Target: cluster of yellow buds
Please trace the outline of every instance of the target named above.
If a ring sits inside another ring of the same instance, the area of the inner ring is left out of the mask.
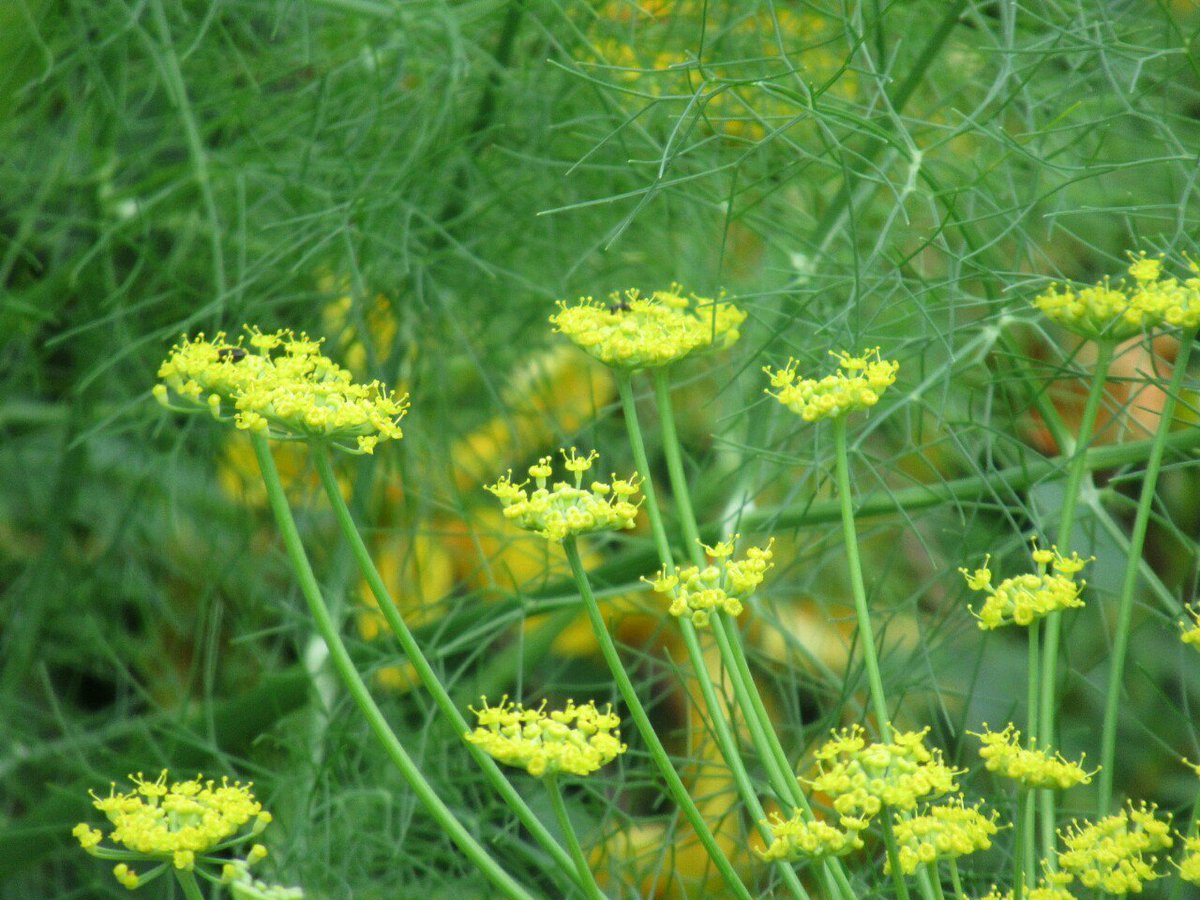
[[[534,491],[525,490],[528,482],[512,483],[511,472],[484,488],[500,499],[505,517],[515,522],[520,528],[537,533],[551,541],[562,542],[566,537],[607,530],[626,529],[634,527],[639,505],[629,499],[638,492],[640,481],[636,473],[627,479],[617,479],[614,473],[612,483],[594,482],[585,490],[582,485],[583,474],[591,468],[598,455],[595,451],[581,458],[573,447],[568,451],[562,451],[565,468],[573,474],[574,485],[558,481],[548,488],[547,484],[552,472],[551,457],[542,457],[528,471],[535,483]]]
[[[797,376],[798,362],[792,358],[784,368],[774,371],[767,367],[762,370],[770,377],[772,389],[766,389],[768,393],[807,422],[836,417],[876,405],[885,389],[894,383],[900,363],[881,359],[879,347],[864,352],[859,356],[851,356],[848,352],[830,353],[839,360],[839,371],[819,379],[802,379]]]
[[[148,781],[140,774],[129,777],[136,787],[128,793],[117,793],[113,783],[108,797],[93,796],[94,806],[106,815],[114,827],[106,839],[125,850],[101,846],[106,836],[99,830],[81,822],[72,832],[86,851],[97,857],[122,861],[114,870],[114,875],[125,887],[132,889],[148,882],[127,864],[141,860],[162,864],[168,862],[179,870],[193,871],[198,862],[214,864],[219,861],[204,857],[210,851],[226,848],[260,835],[272,819],[254,797],[249,784],[205,781],[201,777],[168,785],[168,772],[164,769],[156,780]],[[265,857],[268,851],[260,844],[254,844],[245,863],[249,865]],[[166,867],[162,865],[151,877],[162,873]]]
[[[1182,281],[1172,277],[1162,277],[1162,257],[1150,258],[1143,252],[1132,256],[1128,271],[1133,284],[1122,281],[1115,288],[1107,278],[1093,286],[1081,289],[1051,284],[1048,290],[1034,299],[1033,303],[1052,320],[1085,338],[1121,341],[1164,325],[1192,329],[1200,325],[1200,276],[1200,269],[1194,261],[1187,260],[1193,276]]]
[[[970,589],[987,593],[987,600],[979,611],[971,608],[980,629],[987,630],[1010,624],[1027,626],[1057,610],[1084,606],[1080,596],[1086,581],[1076,582],[1073,577],[1091,560],[1082,560],[1074,552],[1069,558],[1061,555],[1055,546],[1048,550],[1036,548],[1036,543],[1031,556],[1039,570],[1037,574],[1025,574],[1005,579],[996,586],[992,585],[992,573],[987,566],[990,556],[985,559],[984,567],[973,572],[960,568]]]
[[[697,627],[708,626],[713,609],[735,617],[741,614],[744,602],[762,582],[766,572],[772,567],[772,539],[762,548],[750,547],[742,560],[730,561],[738,535],[734,535],[731,541],[721,542],[712,547],[702,545],[714,563],[701,568],[697,566],[676,567],[674,574],[668,574],[665,567],[653,579],[641,578],[653,587],[656,592],[670,595],[672,599],[668,611],[677,618],[686,614]]]
[[[1193,606],[1188,606],[1185,610],[1191,619],[1190,623],[1185,621],[1180,623],[1182,631],[1181,636],[1182,641],[1200,650],[1200,608]]]
[[[740,337],[739,327],[746,318],[745,313],[719,297],[715,300],[694,296],[684,296],[682,285],[672,284],[668,290],[655,291],[647,298],[634,289],[611,295],[608,304],[586,296],[572,305],[559,301],[559,311],[550,317],[551,324],[581,349],[610,367],[631,370],[668,365],[700,351],[727,348]]]
[[[1021,734],[1011,723],[1001,732],[992,732],[984,722],[984,733],[967,732],[979,738],[983,745],[979,752],[988,770],[1019,782],[1026,788],[1065,790],[1076,785],[1090,783],[1092,774],[1084,771],[1082,755],[1079,763],[1070,762],[1058,754],[1051,756],[1035,747],[1025,748],[1020,747]]]
[[[233,900],[304,900],[305,895],[302,888],[272,884],[256,878],[251,874],[249,866],[253,860],[235,860],[223,866],[220,883],[230,888],[230,892]]]
[[[821,820],[807,818],[797,809],[791,818],[785,819],[776,811],[765,823],[771,834],[772,842],[764,851],[756,851],[760,857],[769,862],[784,860],[793,861],[800,859],[820,859],[831,856],[838,856],[863,847],[864,843],[857,829],[841,830]]]
[[[402,438],[399,422],[407,410],[407,399],[385,390],[380,382],[354,383],[351,373],[319,353],[321,342],[286,330],[268,334],[247,326],[246,333],[231,344],[223,331],[210,340],[202,334],[176,344],[160,367],[154,395],[166,407],[181,411],[209,410],[219,421],[232,420],[238,428],[263,433],[280,440],[320,440],[352,453],[371,453],[381,440]]]
[[[929,728],[916,732],[894,732],[890,742],[867,743],[863,727],[856,725],[833,733],[833,737],[814,753],[820,771],[817,777],[808,782],[812,789],[829,795],[843,827],[852,830],[863,830],[885,806],[892,811],[910,812],[915,810],[919,801],[941,796],[957,790],[955,778],[965,770],[956,770],[945,764],[940,749],[927,749],[923,742]]]
[[[1027,900],[1076,900],[1075,896],[1065,887],[1050,881],[1043,880],[1036,885],[1024,891],[1023,896]],[[1010,890],[1003,893],[994,885],[987,895],[983,896],[982,900],[1014,900],[1014,891]]]
[[[966,807],[963,798],[959,796],[947,804],[931,806],[925,814],[907,818],[897,817],[893,827],[899,847],[899,860],[902,871],[907,875],[915,873],[918,867],[942,859],[954,859],[991,847],[991,838],[999,831],[996,822],[999,814],[993,811],[990,817],[980,812],[979,805]],[[890,859],[885,864],[885,872],[890,872]]]
[[[560,773],[587,775],[609,762],[628,748],[620,740],[620,719],[609,707],[601,713],[592,702],[579,707],[569,700],[565,709],[546,712],[544,700],[538,709],[526,709],[503,698],[498,706],[491,707],[483,697],[483,708],[475,711],[478,727],[464,737],[502,763],[524,768],[535,777]]]
[[[1184,837],[1184,851],[1183,856],[1178,865],[1179,875],[1181,879],[1193,884],[1200,885],[1200,836]]]
[[[1155,816],[1156,806],[1143,803],[1136,807],[1130,804],[1127,809],[1093,823],[1074,823],[1060,835],[1066,849],[1058,853],[1058,861],[1061,872],[1075,877],[1086,888],[1114,894],[1141,893],[1144,884],[1162,876],[1153,868],[1157,860],[1154,851],[1170,848],[1173,842],[1170,832],[1170,813],[1164,822]]]

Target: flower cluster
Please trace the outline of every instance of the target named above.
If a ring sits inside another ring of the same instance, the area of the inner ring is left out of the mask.
[[[1181,879],[1193,884],[1200,885],[1200,836],[1184,837],[1184,851],[1183,856],[1178,865],[1179,873]]]
[[[1093,286],[1080,289],[1051,283],[1047,291],[1035,298],[1033,303],[1052,320],[1085,338],[1121,341],[1163,325],[1192,329],[1200,325],[1200,276],[1200,269],[1194,261],[1187,261],[1194,277],[1180,281],[1172,277],[1162,277],[1162,258],[1149,258],[1144,252],[1134,256],[1128,270],[1132,283],[1122,280],[1115,288],[1107,277]]]
[[[1035,886],[1026,888],[1023,896],[1028,900],[1075,900],[1075,895],[1064,887],[1057,884],[1041,881]],[[987,895],[983,896],[982,900],[1014,900],[1014,891],[1010,890],[1002,894],[994,885]]]
[[[800,810],[796,810],[792,818],[786,819],[776,812],[765,823],[771,834],[772,842],[764,851],[758,851],[759,856],[769,862],[782,860],[815,859],[841,855],[864,846],[858,830],[841,830],[823,821],[804,817]]]
[[[952,859],[990,848],[992,837],[999,831],[996,822],[999,813],[993,812],[990,818],[979,811],[979,806],[966,807],[961,796],[946,804],[930,807],[925,814],[907,818],[897,817],[893,827],[899,847],[899,860],[902,871],[907,875],[914,874],[919,866],[941,859]],[[885,872],[890,871],[890,861],[885,861]]]
[[[683,287],[673,283],[669,290],[654,291],[648,298],[633,289],[611,295],[607,304],[586,296],[573,305],[559,301],[559,311],[550,317],[551,324],[581,349],[610,367],[631,370],[669,365],[694,353],[712,348],[721,349],[732,345],[740,336],[739,327],[746,317],[744,312],[723,301],[683,295]]]
[[[352,374],[319,353],[321,342],[286,330],[268,334],[247,326],[246,333],[231,345],[223,331],[210,340],[201,335],[178,342],[157,372],[161,383],[154,387],[155,398],[170,408],[185,411],[208,410],[219,420],[231,419],[238,428],[267,434],[282,440],[324,440],[348,452],[371,453],[381,440],[402,438],[399,422],[407,410],[407,399],[385,390],[378,380],[364,385],[353,382]]]
[[[105,836],[100,830],[81,822],[72,832],[86,851],[101,858],[122,860],[113,873],[125,887],[132,889],[146,882],[128,863],[142,860],[160,863],[170,862],[177,870],[193,871],[198,862],[213,864],[225,861],[206,858],[205,854],[241,843],[262,833],[272,818],[254,797],[249,784],[205,781],[200,777],[167,785],[168,772],[164,769],[155,781],[146,781],[140,773],[129,778],[137,788],[127,793],[117,793],[113,783],[108,797],[93,796],[95,807],[106,815],[114,827],[107,839],[125,850],[101,846]],[[266,848],[255,843],[245,863],[249,865],[266,856]],[[151,878],[166,869],[163,865]]]
[[[987,630],[1010,624],[1028,626],[1054,611],[1084,606],[1080,594],[1086,585],[1085,581],[1076,582],[1073,577],[1091,560],[1081,560],[1076,553],[1068,558],[1061,555],[1055,546],[1048,550],[1035,548],[1032,557],[1039,570],[1037,574],[1024,574],[1005,579],[996,586],[992,586],[992,573],[987,566],[990,556],[985,559],[984,567],[972,572],[959,568],[971,590],[985,592],[988,596],[980,611],[971,608],[980,629]]]
[[[798,362],[792,358],[784,368],[774,371],[765,366],[763,371],[769,376],[773,390],[767,388],[767,392],[807,422],[840,416],[856,410],[867,409],[877,404],[884,390],[894,383],[899,367],[898,362],[881,359],[879,347],[855,357],[846,352],[830,353],[839,359],[839,371],[819,379],[802,379],[797,376]]]
[[[1052,757],[1034,747],[1027,749],[1020,746],[1021,733],[1010,723],[1002,732],[993,732],[983,723],[984,733],[969,732],[980,739],[983,745],[979,752],[988,770],[1019,782],[1027,789],[1044,788],[1062,790],[1081,784],[1090,784],[1092,774],[1082,768],[1083,756],[1078,763],[1070,762],[1058,754]]]
[[[477,715],[478,727],[464,737],[501,762],[523,768],[536,778],[561,772],[586,776],[609,762],[628,748],[620,742],[620,719],[609,708],[601,713],[592,702],[580,707],[570,700],[564,710],[545,711],[545,701],[538,709],[525,709],[519,704],[510,704],[505,697],[498,706],[491,707],[483,697],[483,709],[472,711]]]
[[[1200,650],[1200,608],[1189,606],[1185,610],[1190,617],[1192,621],[1189,623],[1185,621],[1180,623],[1182,631],[1181,636],[1182,641]]]
[[[676,568],[674,574],[667,574],[665,566],[653,580],[644,578],[657,592],[670,595],[672,599],[668,611],[677,618],[686,614],[698,628],[708,625],[712,610],[718,610],[736,618],[743,610],[743,602],[761,583],[767,570],[772,567],[772,540],[763,548],[753,547],[748,549],[745,558],[735,561],[729,559],[738,536],[734,535],[731,541],[719,543],[712,547],[702,545],[715,562],[702,568],[695,566]]]
[[[510,472],[485,488],[501,501],[504,516],[523,529],[537,533],[551,541],[562,542],[566,537],[601,531],[633,528],[639,506],[629,499],[637,493],[640,482],[636,474],[627,479],[617,479],[614,473],[612,483],[594,482],[585,490],[582,485],[583,474],[590,469],[598,455],[595,451],[581,458],[573,447],[568,451],[562,451],[566,469],[573,474],[574,485],[558,481],[547,489],[547,480],[552,474],[551,457],[543,457],[527,471],[536,483],[533,492],[526,491],[527,482],[513,484]]]
[[[1157,858],[1151,854],[1155,851],[1170,848],[1173,842],[1170,832],[1170,814],[1164,822],[1155,816],[1156,806],[1143,803],[1135,808],[1131,803],[1127,809],[1093,823],[1075,823],[1060,835],[1066,848],[1058,854],[1059,866],[1063,873],[1072,875],[1086,888],[1113,894],[1141,893],[1144,883],[1162,877],[1154,868]]]

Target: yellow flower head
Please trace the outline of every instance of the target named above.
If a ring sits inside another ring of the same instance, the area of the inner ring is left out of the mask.
[[[1193,884],[1200,885],[1200,836],[1184,837],[1184,851],[1181,859],[1177,866],[1181,879]]]
[[[1052,883],[1048,883],[1043,880],[1035,886],[1026,889],[1023,896],[1028,900],[1076,900],[1075,896],[1065,887]],[[1015,893],[1011,890],[1001,893],[998,887],[993,886],[989,893],[982,898],[982,900],[1013,900]]]
[[[633,289],[611,295],[607,304],[586,296],[573,305],[559,301],[559,311],[550,317],[551,324],[581,349],[610,367],[629,370],[664,366],[710,348],[723,349],[734,343],[740,336],[739,328],[747,314],[719,298],[715,300],[694,296],[684,297],[682,285],[672,284],[669,290],[656,291],[646,298]]]
[[[117,793],[113,784],[108,797],[93,796],[95,807],[106,815],[114,827],[107,840],[153,861],[170,861],[175,868],[189,871],[195,868],[197,855],[260,835],[272,818],[254,797],[249,784],[205,781],[201,777],[168,785],[166,770],[154,781],[147,781],[140,774],[129,777],[136,787],[128,793]],[[104,836],[101,831],[81,822],[72,832],[86,851],[100,857],[112,852],[100,846]],[[131,888],[141,883],[136,872],[123,864],[114,874],[121,883]]]
[[[815,860],[844,854],[864,846],[858,829],[841,830],[823,821],[806,817],[797,809],[792,818],[785,820],[778,812],[772,813],[770,819],[764,822],[771,834],[772,841],[765,851],[756,851],[761,858],[769,862],[781,860],[792,861],[803,859]]]
[[[967,732],[979,738],[983,745],[979,753],[988,770],[1017,781],[1027,788],[1047,788],[1061,790],[1077,785],[1090,783],[1092,775],[1082,768],[1083,756],[1079,763],[1070,762],[1058,754],[1052,757],[1034,746],[1028,749],[1020,747],[1021,733],[1010,723],[1003,732],[995,733],[984,723],[984,733]]]
[[[873,348],[854,358],[845,352],[830,353],[839,359],[838,372],[819,379],[798,379],[797,370],[799,363],[793,359],[782,369],[773,371],[767,366],[763,370],[770,378],[772,388],[765,391],[807,422],[840,416],[856,410],[864,410],[876,405],[885,389],[894,383],[899,367],[897,362],[880,358],[880,348]]]
[[[1130,803],[1127,809],[1093,823],[1074,823],[1060,835],[1066,849],[1058,853],[1059,868],[1075,877],[1086,888],[1113,894],[1141,893],[1144,883],[1163,876],[1153,868],[1158,859],[1151,854],[1155,851],[1170,848],[1173,842],[1170,832],[1170,813],[1164,822],[1155,816],[1156,806],[1142,803],[1135,807]]]
[[[998,831],[996,811],[989,818],[979,811],[979,805],[965,808],[964,799],[960,796],[944,805],[933,806],[923,815],[906,818],[897,817],[893,827],[899,847],[899,859],[902,871],[907,875],[913,875],[919,866],[941,859],[952,859],[990,848],[992,838]],[[885,860],[885,873],[890,872],[890,860]]]
[[[1164,325],[1194,330],[1200,323],[1200,271],[1195,262],[1187,260],[1193,276],[1182,281],[1172,277],[1162,277],[1162,257],[1150,258],[1143,252],[1136,255],[1130,254],[1131,263],[1127,271],[1133,283],[1122,279],[1115,288],[1107,278],[1093,286],[1080,289],[1051,283],[1048,290],[1034,299],[1033,304],[1054,321],[1085,338],[1121,341]]]
[[[665,566],[653,579],[641,578],[659,593],[668,594],[672,598],[668,611],[677,618],[687,614],[698,628],[709,624],[712,611],[716,609],[736,618],[742,611],[743,602],[761,583],[767,570],[772,567],[772,538],[764,548],[751,547],[743,559],[735,561],[730,560],[738,535],[734,535],[731,541],[719,543],[713,547],[702,545],[715,562],[703,568],[692,566],[675,569],[674,574],[667,574]]]
[[[992,585],[992,573],[987,566],[990,555],[985,561],[984,567],[973,572],[960,568],[971,590],[983,592],[988,595],[981,610],[971,609],[980,629],[987,630],[1010,624],[1027,626],[1056,610],[1080,607],[1084,605],[1080,595],[1086,585],[1085,581],[1076,582],[1073,577],[1089,560],[1081,560],[1076,553],[1064,558],[1054,546],[1048,550],[1037,549],[1035,540],[1032,556],[1038,568],[1038,574],[1024,574],[1005,579],[996,586]]]
[[[535,777],[560,773],[587,775],[609,762],[628,748],[620,740],[620,719],[608,707],[601,713],[591,701],[582,707],[569,700],[564,710],[545,711],[545,701],[538,709],[525,709],[519,704],[508,703],[505,697],[497,707],[488,706],[485,696],[482,710],[471,709],[477,715],[478,727],[464,737],[502,763],[524,768]]]
[[[809,783],[811,787],[832,797],[834,809],[840,814],[842,828],[861,831],[884,806],[897,811],[913,811],[919,800],[940,796],[958,790],[954,778],[966,770],[955,770],[945,764],[940,750],[925,748],[924,741],[928,728],[918,732],[895,732],[891,743],[866,743],[864,729],[856,725],[833,733],[832,739],[815,752],[819,768],[819,775]]]
[[[567,470],[573,474],[573,484],[558,481],[548,488],[547,483],[552,474],[551,457],[542,457],[528,470],[536,485],[531,493],[527,488],[528,482],[512,483],[511,472],[484,488],[495,495],[502,503],[504,516],[517,524],[520,528],[540,534],[548,540],[561,543],[566,537],[601,531],[633,528],[640,503],[633,503],[630,498],[637,493],[640,482],[636,474],[627,479],[617,479],[614,473],[612,483],[594,482],[586,489],[582,486],[583,474],[590,469],[598,455],[594,452],[581,458],[573,448],[562,452]]]
[[[1180,623],[1182,632],[1181,639],[1186,643],[1200,650],[1200,607],[1194,606],[1188,606],[1185,611],[1191,619],[1191,623],[1184,621]]]
[[[208,410],[220,421],[232,420],[238,428],[263,433],[280,440],[322,440],[351,453],[371,453],[381,440],[402,438],[399,422],[407,410],[406,397],[395,396],[376,381],[363,385],[354,382],[350,373],[319,353],[320,342],[287,330],[267,334],[247,326],[246,333],[231,344],[222,331],[209,341],[202,334],[176,344],[157,373],[161,383],[154,387],[155,398],[170,408],[185,411]]]

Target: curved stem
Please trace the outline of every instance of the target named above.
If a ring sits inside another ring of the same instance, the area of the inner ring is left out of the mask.
[[[1095,424],[1103,396],[1108,369],[1112,359],[1114,348],[1112,341],[1099,341],[1091,385],[1074,446],[1071,450],[1063,507],[1058,529],[1058,536],[1064,551],[1069,553],[1079,492],[1087,469],[1085,452],[1093,437]],[[1055,710],[1057,695],[1057,666],[1061,629],[1061,611],[1054,611],[1047,616],[1042,650],[1041,689],[1037,738],[1042,748],[1049,751],[1055,743]],[[1057,872],[1057,858],[1054,852],[1056,836],[1055,805],[1054,791],[1047,789],[1040,792],[1041,823],[1040,828],[1042,854],[1049,871]]]
[[[836,477],[847,560],[860,638],[873,708],[884,741],[891,741],[891,728],[867,601],[858,547],[849,474],[847,439],[847,415],[843,414],[834,419]]]
[[[568,813],[558,782],[557,775],[548,775],[542,779],[547,789],[552,807],[560,827],[566,839],[570,855],[576,865],[578,877],[585,895],[593,900],[604,900],[604,896],[597,884],[592,871],[588,864]]]
[[[1111,668],[1108,681],[1101,744],[1097,816],[1108,816],[1112,800],[1116,738],[1124,667],[1130,640],[1134,590],[1137,582],[1138,571],[1156,491],[1157,481],[1165,449],[1165,439],[1171,428],[1179,393],[1185,376],[1195,334],[1193,329],[1184,334],[1166,395],[1144,475],[1135,519],[1131,533],[1118,609]]]
[[[285,545],[289,559],[317,630],[327,647],[332,665],[384,751],[429,813],[466,856],[505,896],[519,900],[533,900],[532,896],[498,865],[468,832],[433,790],[391,729],[355,667],[327,608],[301,540],[265,436],[251,433],[251,440],[264,481],[269,502]]]
[[[381,612],[412,665],[423,686],[427,689],[441,712],[460,736],[471,730],[466,720],[433,670],[391,596],[355,524],[339,488],[326,447],[311,446],[318,475],[343,535],[350,545],[360,571],[375,597]],[[473,744],[464,742],[470,755],[480,767],[489,783],[529,832],[554,860],[560,871],[583,888],[576,880],[576,865],[505,776],[492,757]]]
[[[609,634],[580,558],[575,537],[569,536],[562,543],[603,656],[610,669],[620,693],[650,754],[666,783],[669,793],[686,817],[734,896],[747,900],[751,900],[751,896],[743,884],[688,793],[656,733],[617,652],[614,642]]]

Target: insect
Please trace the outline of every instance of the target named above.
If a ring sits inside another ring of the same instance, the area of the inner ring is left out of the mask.
[[[247,351],[239,347],[224,347],[217,350],[218,359],[230,361],[235,363],[240,361],[247,356]]]
[[[615,315],[620,312],[629,312],[631,309],[630,305],[624,301],[620,301],[608,306],[608,313]]]

